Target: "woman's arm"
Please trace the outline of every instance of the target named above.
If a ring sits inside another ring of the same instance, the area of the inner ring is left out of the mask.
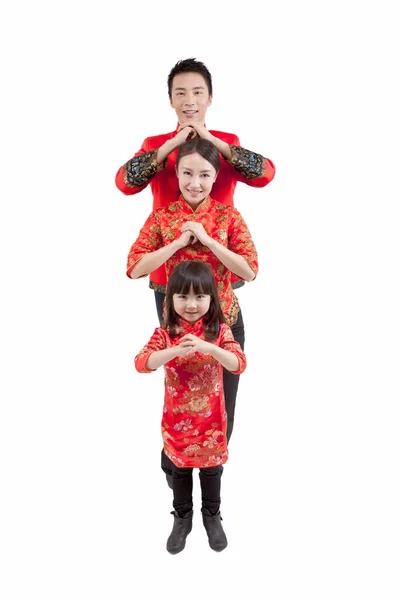
[[[244,258],[238,254],[230,250],[215,240],[210,237],[211,241],[208,246],[213,253],[231,272],[248,282],[252,281],[255,277],[255,273]]]
[[[143,255],[135,265],[129,274],[132,279],[137,279],[146,275],[155,270],[169,259],[178,249],[177,240],[174,240],[172,243],[162,247],[155,251]]]
[[[182,232],[192,232],[203,245],[207,246],[226,268],[235,274],[246,281],[252,281],[255,277],[256,273],[250,266],[247,260],[238,252],[229,249],[221,244],[216,240],[210,237],[205,230],[202,223],[194,222],[187,222],[181,228]]]
[[[183,233],[180,237],[174,240],[169,244],[149,253],[143,254],[129,274],[132,279],[136,279],[144,276],[153,271],[163,264],[180,249],[188,245],[197,241],[197,239],[192,232],[188,231]]]

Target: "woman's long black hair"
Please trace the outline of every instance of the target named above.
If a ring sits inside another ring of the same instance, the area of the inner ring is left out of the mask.
[[[211,296],[210,306],[208,311],[203,317],[203,330],[206,340],[210,341],[215,340],[218,336],[220,323],[225,321],[221,308],[217,289],[214,276],[210,268],[204,263],[200,261],[184,261],[175,267],[169,279],[166,294],[166,315],[164,327],[169,329],[171,337],[175,337],[181,333],[179,321],[180,317],[175,311],[173,303],[173,294],[188,294],[192,287],[195,294],[205,294]]]

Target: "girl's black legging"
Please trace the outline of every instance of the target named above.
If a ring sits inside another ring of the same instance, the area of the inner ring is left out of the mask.
[[[235,407],[239,381],[240,376],[232,373],[223,368],[223,380],[226,410],[227,414],[227,439],[229,443],[233,428],[234,421]],[[239,310],[238,318],[235,324],[231,327],[234,339],[239,342],[240,346],[244,351],[245,334],[243,320],[241,310]],[[161,469],[167,474],[172,476],[173,464],[162,449],[161,456]],[[163,305],[165,294],[161,292],[155,291],[155,297],[158,315],[160,323],[162,323]]]
[[[174,498],[173,501],[173,507],[180,517],[184,517],[187,513],[193,509],[192,488],[193,490],[193,468],[179,468],[172,464],[172,482]],[[201,487],[202,508],[208,510],[213,516],[217,513],[220,507],[221,499],[220,500],[221,478],[223,466],[215,466],[217,467],[199,468],[199,475]]]

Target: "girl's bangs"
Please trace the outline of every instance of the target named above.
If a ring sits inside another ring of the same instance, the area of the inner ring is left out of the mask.
[[[192,274],[190,278],[186,277],[180,277],[176,284],[176,292],[174,289],[173,293],[183,294],[185,295],[189,294],[192,286],[194,294],[203,294],[212,295],[212,291],[210,279],[205,277],[203,273],[200,274]]]

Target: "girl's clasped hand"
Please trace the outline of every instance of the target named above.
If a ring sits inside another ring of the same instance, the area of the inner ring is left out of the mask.
[[[191,354],[195,352],[199,352],[203,354],[210,354],[210,349],[211,343],[208,342],[192,334],[185,334],[181,339],[178,347],[183,349],[183,350],[181,355]]]

